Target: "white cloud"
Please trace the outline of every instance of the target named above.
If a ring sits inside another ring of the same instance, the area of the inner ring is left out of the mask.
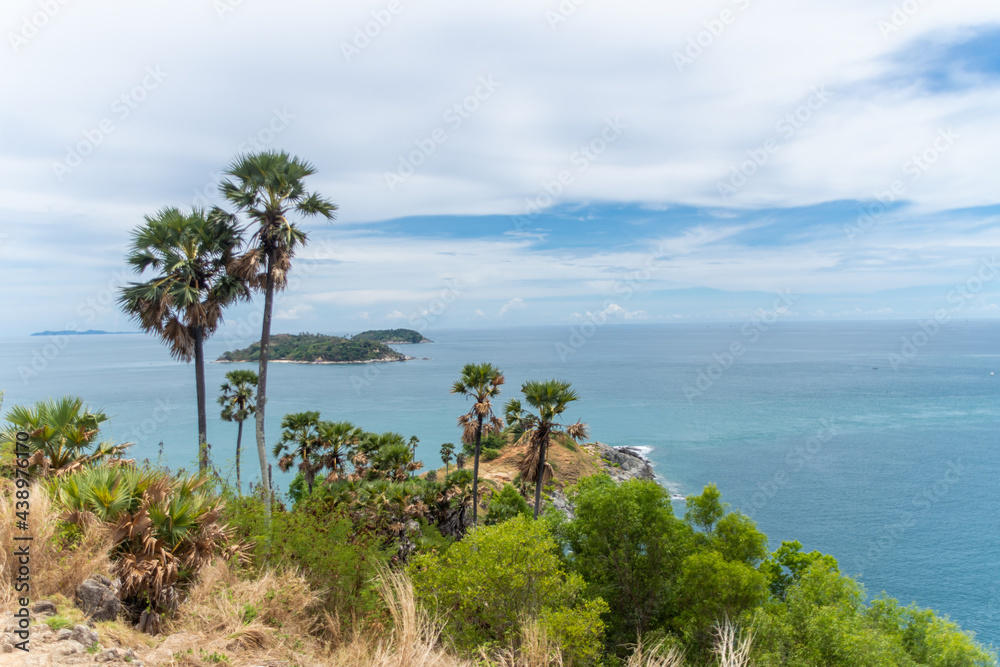
[[[387,315],[386,314],[386,319],[393,320],[407,319],[406,315],[398,310],[394,310]]]
[[[519,297],[515,297],[502,306],[499,311],[498,316],[502,317],[509,311],[513,309],[524,309],[526,306],[523,300]]]

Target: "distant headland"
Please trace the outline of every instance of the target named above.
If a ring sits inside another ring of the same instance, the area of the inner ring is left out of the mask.
[[[136,334],[140,332],[126,332],[122,331],[116,332],[111,332],[100,330],[95,330],[91,329],[86,331],[67,330],[55,331],[43,331],[30,334],[32,336],[88,335],[109,335],[132,334]]]
[[[352,337],[344,337],[305,333],[295,335],[287,334],[278,334],[271,337],[269,348],[269,361],[288,363],[329,364],[391,362],[414,359],[388,347],[388,343],[397,344],[431,342],[417,332],[404,329],[367,331]],[[244,349],[226,352],[217,359],[216,363],[260,361],[260,343],[257,342]]]

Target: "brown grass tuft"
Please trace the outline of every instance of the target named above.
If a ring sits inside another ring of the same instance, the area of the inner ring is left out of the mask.
[[[17,527],[16,487],[12,480],[0,479],[0,606],[8,607],[13,603],[16,593],[14,586],[17,575],[18,564],[14,556],[15,536],[31,535],[31,582],[33,599],[43,599],[60,593],[71,600],[78,586],[93,573],[109,574],[111,565],[109,556],[111,545],[107,531],[96,527],[87,531],[80,542],[71,548],[64,548],[58,535],[60,528],[58,516],[46,491],[36,483],[29,488],[29,529],[25,531]]]

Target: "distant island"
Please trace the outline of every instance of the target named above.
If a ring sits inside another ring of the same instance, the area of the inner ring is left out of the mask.
[[[298,335],[278,334],[271,337],[269,349],[269,361],[292,363],[336,364],[341,363],[363,363],[404,361],[412,358],[390,349],[385,343],[370,339],[348,338],[318,334],[303,333]],[[241,350],[226,352],[217,359],[217,363],[260,361],[260,343],[257,342]]]
[[[100,330],[91,330],[93,329],[85,331],[66,330],[58,331],[43,331],[30,334],[32,336],[46,336],[69,335],[108,335],[131,334],[136,334],[140,332],[111,332]]]
[[[365,331],[351,337],[350,340],[367,340],[379,342],[387,344],[408,344],[429,343],[434,342],[425,337],[417,331],[409,329],[392,329],[388,330],[373,330]]]

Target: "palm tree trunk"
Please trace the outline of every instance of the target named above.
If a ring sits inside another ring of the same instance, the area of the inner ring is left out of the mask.
[[[191,328],[194,339],[194,348],[196,379],[197,409],[198,413],[199,471],[205,473],[209,464],[207,445],[207,421],[206,398],[203,342],[204,332],[203,327],[197,326]]]
[[[534,508],[534,518],[537,519],[539,514],[545,462],[547,434],[540,438],[539,447],[539,460],[536,472],[535,504]]]
[[[236,446],[236,474],[238,495],[242,495],[241,477],[240,470],[241,442],[243,427],[243,420],[238,421],[238,434]]]
[[[256,413],[255,414],[257,446],[261,470],[261,483],[265,497],[268,501],[267,506],[270,507],[271,488],[269,476],[264,425],[266,394],[266,386],[272,311],[274,295],[274,282],[273,271],[274,255],[273,251],[268,251],[267,258],[264,310],[260,348]]]
[[[478,476],[481,442],[483,416],[478,416],[478,424],[476,434],[474,465],[473,494],[473,526],[477,526],[478,506]]]

